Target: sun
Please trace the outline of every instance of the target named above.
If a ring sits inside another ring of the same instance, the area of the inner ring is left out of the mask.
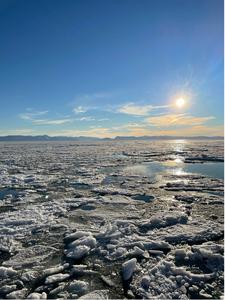
[[[178,98],[176,101],[176,106],[180,108],[184,106],[186,102],[184,98]]]

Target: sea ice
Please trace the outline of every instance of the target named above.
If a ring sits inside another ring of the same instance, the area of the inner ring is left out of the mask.
[[[133,274],[136,269],[137,258],[133,258],[125,262],[122,266],[122,270],[123,278],[125,281],[130,279],[131,278]]]

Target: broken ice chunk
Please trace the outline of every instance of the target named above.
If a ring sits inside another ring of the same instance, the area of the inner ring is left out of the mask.
[[[125,281],[129,280],[132,276],[135,270],[136,270],[136,266],[137,260],[136,258],[133,258],[129,260],[124,263],[123,262],[122,269],[122,274],[123,278]]]
[[[59,282],[63,281],[69,278],[70,276],[69,274],[65,274],[59,273],[60,274],[51,275],[46,278],[45,283],[48,284]]]
[[[85,293],[86,291],[87,293],[88,287],[88,283],[84,281],[78,280],[73,280],[69,285],[68,290],[70,291],[68,292],[74,293],[80,295]]]
[[[28,299],[47,299],[47,294],[44,292],[40,293],[42,294],[38,293],[34,292],[34,293],[29,294],[27,298]]]
[[[72,258],[76,260],[80,260],[81,259],[89,253],[90,249],[91,248],[85,245],[80,245],[70,250],[69,251],[66,255],[68,258]]]
[[[0,270],[0,278],[3,279],[17,275],[17,271],[13,270],[13,268],[9,267],[11,268],[2,267],[1,265]]]
[[[97,300],[104,300],[108,299],[108,290],[96,290],[94,291],[89,293],[85,295],[80,297],[79,299],[82,300],[88,300],[92,299]]]

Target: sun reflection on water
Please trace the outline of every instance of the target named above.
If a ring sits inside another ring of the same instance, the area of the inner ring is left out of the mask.
[[[184,172],[183,168],[175,168],[177,169],[173,169],[169,172],[172,173],[173,175],[180,176],[184,175],[187,173],[185,172]]]
[[[177,164],[179,164],[183,163],[183,159],[179,157],[178,157],[173,161]]]
[[[174,156],[173,159],[174,160],[170,160],[162,162],[162,165],[168,167],[176,167],[176,166],[184,163],[183,160],[184,159],[178,156]]]
[[[173,145],[172,146],[174,151],[178,152],[179,153],[185,152],[184,151],[185,144],[188,142],[186,140],[180,139],[181,140],[177,140],[173,141]]]

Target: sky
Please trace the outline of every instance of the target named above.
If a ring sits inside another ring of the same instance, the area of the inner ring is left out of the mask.
[[[100,137],[157,135],[185,135],[189,136],[204,135],[210,136],[223,135],[223,101],[224,95],[223,86],[224,56],[223,41],[223,0],[39,0],[0,0],[0,135],[20,134],[25,135],[95,136]]]

